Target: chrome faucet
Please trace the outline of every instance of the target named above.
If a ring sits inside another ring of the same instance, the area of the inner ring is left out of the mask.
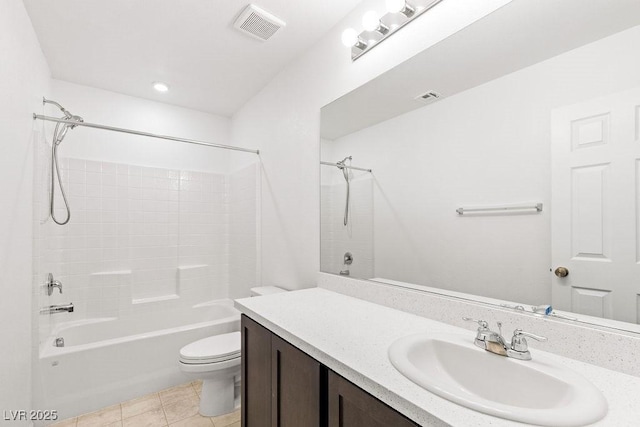
[[[531,360],[531,355],[528,348],[528,344],[525,337],[531,338],[543,342],[547,341],[547,338],[523,331],[522,329],[516,329],[510,343],[507,343],[502,336],[502,322],[497,322],[498,327],[500,332],[496,332],[489,329],[487,321],[463,317],[463,320],[475,322],[479,325],[474,342],[475,345],[489,352],[503,356],[510,357],[520,360]]]
[[[508,348],[501,334],[501,329],[502,324],[498,321],[498,325],[500,332],[496,332],[489,329],[487,321],[482,320],[478,320],[466,317],[463,317],[463,320],[477,323],[479,325],[474,343],[478,347],[490,352],[501,355],[506,356]]]
[[[40,314],[44,315],[48,314],[52,314],[64,312],[68,312],[70,313],[74,312],[74,307],[73,303],[68,303],[70,304],[56,305],[52,305],[40,309]]]
[[[59,280],[54,280],[52,273],[48,273],[48,278],[46,284],[47,293],[50,297],[52,295],[55,288],[59,290],[60,294],[62,294],[62,284]]]

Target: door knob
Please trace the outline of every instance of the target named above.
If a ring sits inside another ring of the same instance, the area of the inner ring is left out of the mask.
[[[565,267],[559,267],[555,269],[554,273],[557,277],[562,278],[568,276],[569,272],[569,270]]]

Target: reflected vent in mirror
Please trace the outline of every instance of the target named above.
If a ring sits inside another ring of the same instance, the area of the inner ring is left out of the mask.
[[[435,91],[431,90],[415,97],[415,100],[419,101],[423,103],[428,104],[436,101],[440,99],[441,98],[441,94]]]
[[[249,4],[243,11],[235,22],[234,27],[247,35],[260,40],[265,41],[274,35],[278,30],[286,25],[284,21],[252,4]]]

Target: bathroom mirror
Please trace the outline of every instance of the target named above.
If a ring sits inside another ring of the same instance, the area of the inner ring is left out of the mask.
[[[557,316],[640,333],[640,122],[640,3],[636,1],[584,1],[536,2],[516,0],[321,109],[321,271],[377,281],[533,312],[537,306],[552,305]]]

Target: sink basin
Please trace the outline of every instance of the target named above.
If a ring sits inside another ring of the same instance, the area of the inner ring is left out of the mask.
[[[607,412],[607,403],[601,392],[583,376],[533,352],[533,360],[523,361],[495,355],[473,345],[473,333],[466,335],[415,334],[399,339],[389,347],[389,359],[395,368],[412,381],[431,392],[456,403],[480,412],[506,419],[544,426],[581,426],[593,423],[604,417]]]

